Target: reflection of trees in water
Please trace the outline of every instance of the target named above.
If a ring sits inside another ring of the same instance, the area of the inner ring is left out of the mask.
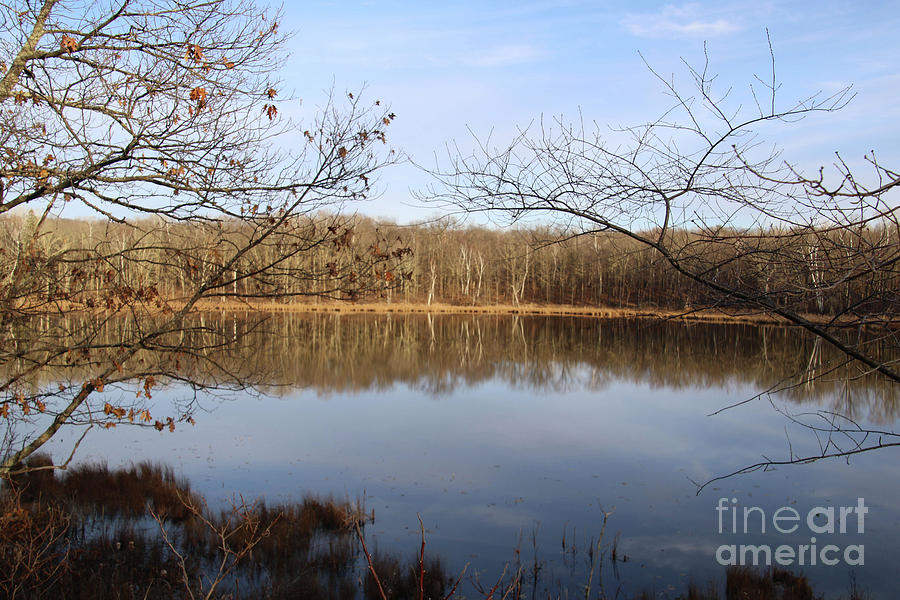
[[[400,382],[430,394],[446,394],[457,388],[498,378],[515,387],[532,388],[558,392],[580,388],[601,389],[613,380],[625,380],[657,387],[681,388],[749,385],[762,389],[779,388],[794,401],[825,399],[824,405],[847,416],[889,421],[897,416],[896,386],[858,371],[830,348],[793,328],[744,324],[712,324],[638,320],[603,320],[573,317],[384,315],[343,315],[277,314],[260,319],[232,313],[205,313],[184,335],[196,336],[195,346],[208,348],[206,360],[197,364],[198,375],[220,380],[226,372],[252,381],[269,394],[300,387],[316,389],[324,393],[389,388]],[[110,340],[120,339],[129,322],[121,320],[104,324]],[[77,379],[78,374],[58,370],[43,377]],[[39,336],[39,332],[28,332],[27,337]],[[221,340],[238,342],[226,346]]]

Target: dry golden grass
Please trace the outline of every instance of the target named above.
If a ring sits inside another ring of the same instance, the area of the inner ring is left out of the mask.
[[[741,323],[791,325],[789,321],[778,316],[761,312],[752,313],[711,308],[677,310],[653,307],[622,307],[531,304],[511,305],[507,304],[477,305],[372,302],[364,303],[337,300],[325,301],[290,302],[263,300],[242,300],[231,298],[227,299],[200,299],[194,309],[205,312],[248,312],[314,314],[378,314],[488,315],[568,316],[608,319],[624,318],[633,319],[662,319],[712,323]],[[174,298],[155,304],[137,304],[127,309],[140,314],[165,314],[180,310],[184,305],[184,299]],[[88,309],[81,305],[56,303],[55,308],[64,312],[109,314],[116,311],[103,308]],[[799,314],[808,321],[815,323],[833,322],[832,317],[825,315]]]
[[[630,308],[589,306],[521,304],[517,306],[513,305],[456,305],[437,303],[430,304],[414,303],[370,303],[332,302],[311,303],[251,302],[209,300],[199,302],[198,309],[208,311],[243,312],[274,312],[334,314],[390,314],[481,315],[565,316],[608,318],[676,319],[689,321],[722,322],[785,323],[782,319],[759,313],[749,314],[731,313],[716,309],[690,310],[679,311],[654,308]],[[178,306],[177,301],[172,303],[174,309]]]

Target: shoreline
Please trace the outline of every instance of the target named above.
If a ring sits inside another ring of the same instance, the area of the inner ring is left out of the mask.
[[[329,301],[325,302],[287,302],[205,298],[198,301],[188,313],[264,313],[378,315],[392,314],[403,315],[456,315],[574,317],[604,319],[649,319],[707,323],[770,325],[801,327],[785,318],[761,312],[744,312],[713,308],[687,308],[680,310],[651,307],[622,307],[549,304],[490,304],[468,305],[440,303],[374,302]],[[172,298],[167,300],[159,299],[154,303],[140,302],[129,306],[129,310],[143,315],[154,314],[170,314],[184,307],[184,298]],[[101,314],[112,315],[127,307],[106,308],[100,307],[90,308],[70,303],[55,302],[51,313]],[[842,324],[828,315],[800,313],[800,317],[817,324]]]
[[[390,314],[471,315],[583,317],[587,318],[610,319],[620,318],[674,320],[694,322],[771,324],[789,326],[794,325],[783,319],[760,313],[747,314],[726,312],[718,309],[677,310],[651,308],[524,304],[520,305],[457,305],[441,303],[426,304],[422,303],[354,303],[346,302],[310,303],[288,303],[251,301],[243,302],[231,301],[202,300],[194,307],[200,312],[246,312],[316,314],[358,314],[379,315]],[[176,308],[179,303],[174,300],[171,305]]]

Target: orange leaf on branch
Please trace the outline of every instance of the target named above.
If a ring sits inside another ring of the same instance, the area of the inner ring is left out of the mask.
[[[203,62],[204,58],[202,50],[198,45],[194,44],[188,44],[186,53],[185,58],[190,59],[198,63]]]
[[[200,110],[205,107],[207,100],[207,93],[204,87],[195,87],[190,94],[190,100],[197,102],[197,109]]]
[[[78,48],[78,44],[76,40],[70,36],[64,34],[61,39],[60,47],[63,52],[70,53],[74,52]]]

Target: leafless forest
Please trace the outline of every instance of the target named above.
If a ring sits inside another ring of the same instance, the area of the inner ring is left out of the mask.
[[[304,229],[312,243],[299,253],[294,239],[258,246],[229,267],[229,283],[208,296],[238,299],[274,299],[284,303],[315,302],[331,299],[455,305],[517,305],[526,303],[584,306],[638,307],[683,310],[695,307],[747,307],[677,272],[648,246],[612,232],[575,235],[548,226],[505,229],[457,225],[451,218],[424,225],[399,226],[366,218],[323,216],[306,217],[295,227]],[[223,267],[223,256],[249,234],[239,221],[212,224],[144,222],[139,226],[95,220],[48,220],[32,240],[38,219],[32,215],[5,215],[0,222],[0,272],[11,273],[23,267],[30,284],[19,286],[29,294],[20,303],[64,304],[71,309],[119,309],[142,299],[149,309],[189,295],[198,284]],[[708,276],[728,289],[749,292],[760,290],[779,303],[804,313],[858,321],[861,315],[889,317],[896,307],[896,291],[900,286],[900,269],[896,257],[898,230],[877,225],[855,233],[811,228],[790,233],[791,245],[785,246],[786,232],[736,233],[723,229],[716,238],[686,230],[677,233],[679,245],[690,249],[694,261],[712,265]]]

